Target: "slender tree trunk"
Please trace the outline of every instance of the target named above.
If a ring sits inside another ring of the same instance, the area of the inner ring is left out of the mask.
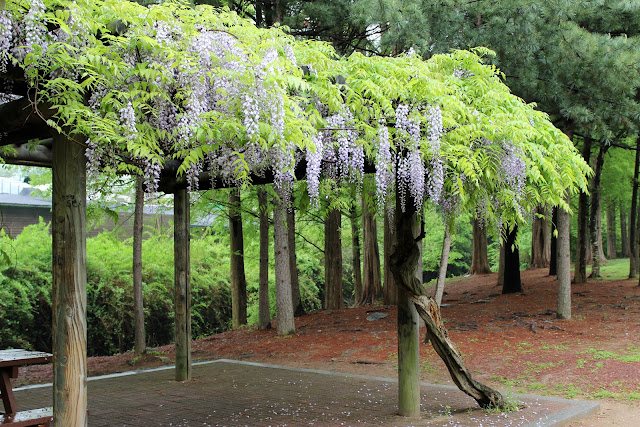
[[[260,242],[259,288],[258,329],[263,330],[272,328],[271,327],[269,295],[268,280],[269,256],[269,222],[267,194],[265,189],[262,187],[257,191],[259,206]]]
[[[505,279],[505,245],[504,240],[501,236],[500,250],[499,259],[499,266],[498,273],[497,286],[502,287],[504,287]]]
[[[86,351],[87,335],[86,312],[87,303],[86,282],[86,161],[83,146],[61,135],[54,137],[52,166],[53,172],[52,220],[53,330],[53,425],[59,427],[87,425],[87,368]]]
[[[277,320],[277,332],[280,336],[295,333],[295,329],[294,312],[292,302],[291,270],[288,243],[288,236],[286,226],[286,208],[282,201],[282,197],[277,197],[274,201],[274,251],[276,290]]]
[[[397,305],[397,287],[394,281],[393,275],[390,268],[390,263],[389,259],[395,239],[395,227],[389,214],[385,210],[384,217],[384,235],[383,239],[384,251],[384,281],[383,290],[384,304],[389,305]]]
[[[341,227],[341,211],[334,209],[329,212],[325,222],[325,306],[327,310],[337,310],[343,308],[342,285],[342,248],[340,231]]]
[[[635,160],[631,206],[631,211],[629,219],[629,247],[630,265],[629,278],[633,278],[636,277],[637,271],[637,258],[638,258],[636,241],[638,236],[636,232],[637,210],[637,204],[639,183],[638,181],[640,165],[640,137],[637,140]]]
[[[578,284],[582,283],[586,283],[587,279],[586,271],[587,259],[588,235],[587,223],[588,224],[589,199],[587,193],[580,193],[578,202],[577,235],[577,242],[575,266],[574,283]],[[585,162],[590,163],[591,151],[591,140],[585,138],[582,153]]]
[[[557,317],[563,319],[571,319],[571,281],[570,268],[571,264],[570,255],[570,213],[558,207],[556,210],[558,221],[557,225],[558,229],[557,246],[558,251],[557,262],[558,290]],[[569,203],[569,196],[567,195],[567,203]]]
[[[604,246],[602,218],[602,189],[601,187],[598,193],[598,197],[600,201],[597,211],[596,233],[596,237],[598,242],[598,250],[600,262],[601,264],[607,261],[604,251]]]
[[[294,316],[302,316],[305,312],[302,304],[300,290],[299,277],[297,265],[297,260],[295,236],[295,212],[293,206],[291,209],[287,211],[287,229],[291,274],[292,296],[292,300],[294,312]]]
[[[437,353],[445,363],[455,384],[463,391],[476,400],[481,407],[501,407],[505,404],[501,394],[475,381],[466,367],[461,354],[450,338],[441,318],[439,309],[433,298],[426,293],[420,280],[416,277],[416,273],[420,252],[416,239],[415,232],[418,220],[412,200],[407,200],[404,213],[401,209],[396,209],[396,226],[397,238],[390,261],[390,265],[395,281],[401,292],[405,292],[414,304],[420,316],[425,322],[429,339]],[[417,373],[409,381],[413,384],[416,379]],[[406,390],[400,389],[401,398]],[[405,340],[405,336],[399,336],[399,340]],[[399,406],[406,404],[399,401]]]
[[[442,300],[443,295],[450,251],[451,245],[451,236],[449,226],[445,220],[444,230],[444,234],[441,255],[439,270],[434,299],[439,308],[440,307]]]
[[[141,176],[137,176],[136,181],[135,206],[133,232],[133,286],[134,308],[134,351],[139,354],[144,353],[146,346],[143,299],[142,276],[142,248],[143,226],[144,194],[143,184],[145,179]]]
[[[230,261],[230,267],[232,302],[232,328],[236,329],[247,323],[247,302],[246,281],[244,265],[244,249],[241,210],[241,203],[240,190],[234,187],[229,194],[229,214],[230,248],[231,252]]]
[[[589,228],[591,241],[592,255],[592,267],[590,277],[596,278],[601,277],[600,271],[601,253],[601,237],[599,240],[599,231],[600,203],[600,186],[602,171],[604,163],[604,157],[609,145],[601,145],[597,157],[595,171],[592,182],[591,195],[591,199]]]
[[[544,268],[549,267],[551,254],[550,238],[547,215],[548,215],[547,209],[539,205],[535,210],[532,226],[531,262],[530,267],[533,268]],[[538,215],[543,215],[543,217],[539,217]]]
[[[350,209],[351,223],[352,241],[353,271],[354,279],[353,283],[354,289],[354,305],[358,305],[362,297],[363,285],[360,259],[361,255],[360,236],[360,229],[358,219],[357,205],[356,206],[355,200]]]
[[[549,276],[557,275],[557,237],[556,237],[558,218],[558,207],[554,206],[552,209],[551,235],[550,253],[549,268]]]
[[[616,220],[615,203],[608,202],[606,213],[607,229],[607,257],[610,259],[617,259],[617,251],[616,228]]]
[[[505,251],[505,256],[504,283],[502,291],[503,294],[522,292],[522,285],[520,273],[520,269],[519,250],[515,243],[518,229],[517,225],[507,226],[506,239],[504,243]]]
[[[488,258],[487,243],[486,228],[478,218],[473,219],[473,245],[472,264],[469,271],[469,274],[487,274],[491,273]]]
[[[190,270],[190,215],[189,194],[185,188],[175,191],[174,198],[174,271],[175,351],[175,372],[177,381],[191,380],[192,374],[191,343],[191,293]]]
[[[621,201],[620,212],[620,217],[621,239],[621,248],[622,248],[621,252],[622,258],[626,258],[630,257],[630,246],[628,233],[629,229],[628,229],[626,212],[622,205]]]
[[[362,203],[363,233],[363,287],[362,296],[359,302],[362,305],[375,303],[382,294],[380,260],[380,256],[377,235],[377,223],[373,212],[368,206],[364,197]]]

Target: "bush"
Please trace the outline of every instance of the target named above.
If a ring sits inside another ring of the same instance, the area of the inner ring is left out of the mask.
[[[52,303],[51,240],[48,224],[41,223],[27,228],[14,240],[4,234],[0,235],[1,248],[11,261],[11,265],[4,267],[0,274],[0,340],[3,347],[18,347],[51,352]],[[124,352],[133,348],[132,240],[121,241],[112,233],[103,233],[87,240],[87,351],[89,355],[106,355]],[[229,287],[226,281],[228,260],[221,253],[221,245],[215,245],[212,236],[192,240],[192,329],[194,337],[201,337],[228,329],[230,323],[231,300]],[[171,236],[150,234],[143,243],[143,292],[145,304],[145,323],[148,345],[155,346],[170,343],[173,338],[173,242]]]

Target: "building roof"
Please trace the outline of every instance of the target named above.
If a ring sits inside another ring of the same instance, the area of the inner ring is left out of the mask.
[[[46,206],[51,207],[51,201],[46,200],[36,197],[28,195],[8,194],[0,194],[0,205],[25,206]]]

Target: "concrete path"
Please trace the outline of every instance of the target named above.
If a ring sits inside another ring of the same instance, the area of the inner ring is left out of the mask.
[[[509,413],[487,413],[478,408],[476,402],[453,387],[422,383],[422,419],[409,419],[397,416],[397,381],[390,379],[284,367],[228,360],[195,363],[193,367],[193,380],[189,382],[175,382],[172,368],[162,368],[89,378],[88,386],[89,426],[303,426],[371,425],[402,426],[413,425],[452,426],[557,426],[588,415],[598,410],[598,403],[525,395],[513,395],[525,406],[521,410]],[[50,406],[52,397],[51,384],[16,388],[16,400],[21,410]]]

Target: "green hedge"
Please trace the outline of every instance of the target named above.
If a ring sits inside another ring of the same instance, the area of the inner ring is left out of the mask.
[[[47,351],[51,351],[51,291],[51,238],[48,224],[41,223],[27,228],[14,240],[5,235],[0,236],[0,248],[9,262],[0,272],[0,342],[3,348],[18,347]],[[123,352],[133,348],[132,243],[131,239],[122,241],[109,232],[87,240],[87,327],[89,355],[105,355]],[[228,251],[215,242],[212,236],[192,239],[192,329],[194,338],[205,336],[229,329],[231,314],[231,300],[228,282]],[[170,235],[147,235],[143,245],[143,288],[145,307],[145,323],[148,346],[155,346],[170,343],[173,337],[173,243]]]

